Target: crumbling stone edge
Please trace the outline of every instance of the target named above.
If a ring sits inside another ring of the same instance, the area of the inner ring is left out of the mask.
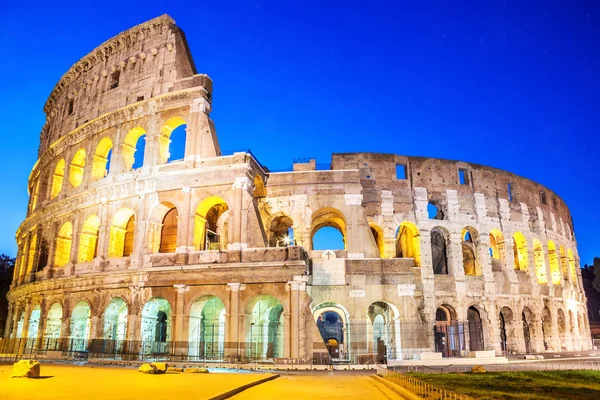
[[[229,398],[237,394],[238,394],[247,389],[278,378],[281,375],[277,374],[272,374],[264,378],[238,387],[223,393],[210,398],[207,400],[224,400]]]

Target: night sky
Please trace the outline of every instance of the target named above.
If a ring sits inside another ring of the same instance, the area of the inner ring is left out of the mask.
[[[16,256],[15,231],[25,216],[28,198],[27,177],[37,158],[38,137],[45,119],[42,108],[52,89],[69,67],[104,41],[133,26],[167,12],[185,32],[199,73],[207,73],[214,81],[213,116],[223,153],[250,149],[271,171],[290,168],[294,158],[317,157],[317,163],[329,163],[332,152],[382,152],[463,160],[508,170],[549,187],[565,200],[573,213],[582,266],[600,254],[596,231],[600,220],[600,180],[596,164],[600,153],[600,2],[590,1],[514,1],[464,1],[366,2],[293,2],[167,1],[106,2],[106,1],[4,3],[0,7],[0,54],[2,141],[0,155],[5,164],[0,177],[3,186],[0,252]]]

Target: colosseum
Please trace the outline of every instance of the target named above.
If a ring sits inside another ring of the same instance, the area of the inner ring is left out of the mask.
[[[222,155],[211,114],[212,80],[206,75],[197,73],[184,34],[166,14],[132,28],[108,40],[73,65],[54,87],[45,105],[46,121],[40,136],[39,155],[27,182],[30,195],[27,216],[17,231],[18,252],[2,352],[34,352],[62,357],[84,353],[89,357],[179,357],[186,360],[293,362],[389,363],[455,357],[488,359],[513,354],[582,351],[592,348],[571,215],[565,203],[549,189],[527,179],[492,167],[441,159],[372,153],[333,154],[326,170],[313,159],[297,160],[287,172],[272,172],[247,151]],[[335,229],[344,240],[340,249],[316,250],[313,239],[322,228]],[[177,144],[183,149],[179,158],[172,151]]]

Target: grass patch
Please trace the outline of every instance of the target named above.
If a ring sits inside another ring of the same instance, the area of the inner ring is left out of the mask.
[[[462,373],[443,373],[437,374],[409,373],[408,375],[438,387],[483,400],[536,400],[559,399],[596,400],[600,399],[600,371],[552,371],[536,372],[530,371],[528,372],[499,372],[480,374]],[[393,375],[387,378],[394,381]]]

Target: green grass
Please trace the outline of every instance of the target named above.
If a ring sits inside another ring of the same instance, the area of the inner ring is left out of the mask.
[[[600,400],[600,371],[546,371],[544,372],[503,372],[479,374],[466,373],[462,374],[452,373],[431,374],[413,373],[406,374],[430,384],[478,399],[493,400],[510,400],[514,399],[525,400],[567,399],[588,400]]]

